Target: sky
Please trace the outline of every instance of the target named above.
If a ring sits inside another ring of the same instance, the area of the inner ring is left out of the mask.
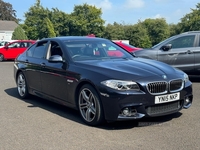
[[[196,9],[196,4],[200,3],[199,0],[41,0],[41,5],[45,8],[51,9],[52,8],[56,8],[69,14],[72,13],[75,5],[82,5],[85,3],[102,9],[102,14],[101,18],[106,21],[106,25],[107,23],[113,24],[114,22],[128,24],[136,24],[139,20],[142,21],[149,18],[153,19],[160,18],[165,18],[167,23],[172,23],[177,24],[180,20],[184,16],[189,13],[191,13],[191,9]],[[29,11],[29,8],[35,4],[37,0],[4,0],[4,2],[9,2],[16,11],[17,18],[24,20],[24,13]]]

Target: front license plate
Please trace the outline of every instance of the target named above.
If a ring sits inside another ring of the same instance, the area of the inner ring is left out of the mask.
[[[170,94],[165,95],[155,96],[155,104],[164,103],[178,100],[180,99],[180,92],[176,93]]]

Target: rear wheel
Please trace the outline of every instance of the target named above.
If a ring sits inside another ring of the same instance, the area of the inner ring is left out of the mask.
[[[1,63],[4,59],[4,57],[1,53],[0,55],[0,61]]]
[[[96,126],[100,124],[104,121],[104,115],[102,105],[99,97],[97,93],[94,88],[90,85],[86,84],[81,88],[79,92],[78,103],[79,110],[82,118],[85,123],[92,126]]]
[[[24,74],[21,72],[20,72],[17,77],[17,88],[19,96],[24,99],[25,98],[27,98],[29,94],[28,91],[27,84]]]

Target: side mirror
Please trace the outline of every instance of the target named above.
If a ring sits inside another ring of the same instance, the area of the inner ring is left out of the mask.
[[[59,55],[54,55],[49,58],[49,62],[63,62],[63,58]]]
[[[5,46],[4,49],[8,50],[8,46]]]
[[[168,44],[163,46],[160,48],[164,51],[167,51],[171,49],[172,48],[172,44]]]

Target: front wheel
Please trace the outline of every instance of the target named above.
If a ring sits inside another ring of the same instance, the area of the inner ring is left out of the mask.
[[[1,53],[0,55],[0,61],[1,63],[4,59],[4,57]]]
[[[82,118],[85,123],[92,126],[96,126],[102,123],[103,123],[104,119],[104,115],[102,105],[99,97],[97,93],[94,88],[90,85],[86,84],[81,88],[79,92],[78,103],[78,107]]]
[[[17,77],[17,88],[19,96],[24,99],[25,98],[27,98],[29,94],[28,91],[27,84],[24,74],[21,72],[20,72]]]

